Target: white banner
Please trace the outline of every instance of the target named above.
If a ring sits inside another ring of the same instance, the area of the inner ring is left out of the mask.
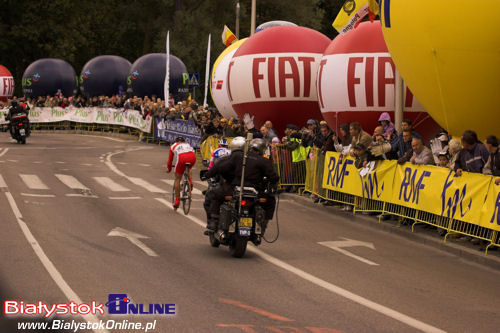
[[[34,107],[30,112],[29,118],[31,123],[48,123],[66,121],[70,121],[80,123],[92,123],[125,126],[135,128],[147,133],[151,133],[151,127],[152,117],[148,117],[147,119],[143,119],[142,115],[137,110],[131,110],[108,108],[100,108],[94,107],[86,108],[66,107],[68,108],[54,107]],[[0,124],[5,124],[9,122],[4,119],[8,112],[8,108],[0,109]]]
[[[233,105],[238,104],[257,102],[306,101],[317,101],[316,84],[316,77],[322,54],[291,52],[281,53],[265,53],[245,55],[232,58],[229,68],[227,81],[229,97]]]
[[[394,111],[394,83],[395,77],[394,64],[388,52],[367,52],[365,53],[352,53],[327,55],[323,56],[318,72],[318,92],[319,104],[322,112],[369,111],[378,111],[387,112]],[[405,103],[404,112],[425,112],[423,107],[409,91],[405,88]]]

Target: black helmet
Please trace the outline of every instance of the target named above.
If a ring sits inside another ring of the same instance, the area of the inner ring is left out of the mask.
[[[260,138],[254,138],[256,139],[252,139],[250,142],[249,148],[261,155],[263,154],[266,148],[266,141]]]
[[[176,144],[178,142],[185,142],[185,138],[181,136],[177,137],[175,139]]]
[[[18,101],[14,99],[14,100],[11,101],[11,106],[14,107],[18,106]]]

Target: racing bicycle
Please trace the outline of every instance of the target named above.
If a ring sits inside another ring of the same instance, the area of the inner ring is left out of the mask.
[[[189,170],[191,166],[191,163],[186,163],[185,166],[186,167],[180,184],[180,201],[182,202],[182,206],[184,214],[187,215],[190,210],[192,199],[191,186],[189,180]],[[172,193],[172,206],[174,205],[175,199],[175,184],[174,182]]]

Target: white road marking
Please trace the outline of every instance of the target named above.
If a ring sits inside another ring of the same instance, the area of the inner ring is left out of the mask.
[[[98,198],[98,196],[97,195],[89,194],[69,193],[71,194],[67,194],[64,196],[71,197],[77,197],[94,198]]]
[[[152,165],[148,164],[140,163],[137,165],[145,167],[149,167]]]
[[[4,150],[0,152],[0,157],[4,155],[8,152],[9,148],[5,148]]]
[[[34,147],[24,146],[21,148],[14,148],[16,147],[10,148],[16,150],[21,150],[22,148],[23,152],[25,150],[50,150],[63,149],[63,147]],[[68,145],[67,149],[79,149],[75,147],[69,147]],[[12,139],[11,142],[15,143],[16,141]]]
[[[54,163],[61,164],[66,164],[66,162],[61,161],[57,161]]]
[[[23,196],[34,197],[55,197],[55,195],[51,194],[39,194],[23,193],[19,193]]]
[[[107,177],[93,177],[98,183],[105,187],[114,192],[124,192],[129,191],[131,190],[117,183],[111,179]]]
[[[93,166],[93,164],[87,163],[83,163],[80,165],[85,166]]]
[[[166,183],[171,186],[175,185],[174,184],[174,180],[168,179],[162,179],[161,181]],[[195,194],[203,195],[202,191],[199,190],[193,187],[192,193]]]
[[[394,319],[407,325],[415,328],[424,332],[435,333],[446,333],[443,330],[425,323],[385,306],[372,301],[338,286],[328,282],[293,266],[277,258],[270,255],[250,244],[248,245],[247,250],[254,253],[266,261],[318,286],[347,299]],[[179,216],[183,216],[188,219],[204,228],[206,227],[206,223],[199,219],[191,215],[185,215],[178,212]],[[163,198],[154,198],[159,202],[172,209],[173,209],[172,204]]]
[[[367,247],[373,250],[375,250],[373,243],[364,242],[341,237],[345,240],[339,241],[332,241],[318,242],[318,244],[325,246],[333,250],[343,254],[357,260],[372,266],[378,266],[379,264],[366,259],[360,256],[358,256],[346,250],[342,249],[342,247],[354,247],[358,246]]]
[[[85,190],[90,190],[86,186],[81,183],[74,177],[69,175],[59,174],[55,174],[55,175],[61,182],[67,186],[72,189]]]
[[[128,177],[129,180],[136,185],[140,186],[153,193],[163,193],[161,194],[167,193],[166,191],[160,188],[153,185],[141,178],[132,177]]]
[[[118,175],[123,177],[127,179],[134,184],[140,186],[153,193],[157,193],[164,194],[168,192],[151,184],[141,178],[131,177],[125,174],[118,169],[111,161],[111,157],[116,154],[122,153],[125,151],[119,151],[121,152],[110,153],[107,155],[105,164],[114,172]],[[128,152],[145,149],[141,147],[137,148],[128,150]]]
[[[138,197],[137,196],[133,197],[109,197],[109,199],[114,200],[133,200],[142,199],[142,197]]]
[[[4,180],[2,176],[0,174],[0,188],[7,188],[7,185]]]
[[[5,194],[16,220],[26,239],[45,268],[53,280],[70,302],[81,304],[83,302],[80,298],[71,288],[46,254],[31,232],[27,224],[23,221],[23,217],[11,193],[6,190]],[[99,327],[99,319],[94,315],[89,314],[87,315],[82,315],[85,321],[89,322],[93,326]],[[93,329],[94,332],[99,333],[108,333],[108,329]],[[0,174],[0,187],[7,187],[3,178]]]
[[[158,257],[158,254],[157,254],[150,248],[138,239],[146,239],[150,238],[150,237],[139,234],[119,227],[115,228],[109,232],[107,236],[113,236],[124,237],[128,239],[131,243],[137,246],[142,250],[149,256]]]
[[[35,161],[32,163],[37,164],[41,164],[44,162],[40,161]]]
[[[38,190],[47,190],[49,189],[41,180],[37,175],[27,174],[19,174],[20,177],[29,189]]]
[[[0,159],[0,163],[5,163],[5,161],[1,160]]]
[[[7,161],[11,162],[16,163],[19,161],[17,160],[9,160],[11,159],[7,160]]]
[[[81,136],[90,137],[101,138],[110,140],[120,142],[130,142],[130,140],[123,140],[115,138],[108,137],[104,136],[86,135],[79,135]]]
[[[118,162],[118,164],[122,165],[126,165],[128,163],[122,162]]]

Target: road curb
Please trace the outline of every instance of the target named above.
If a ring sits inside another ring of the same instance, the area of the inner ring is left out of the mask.
[[[310,198],[290,193],[281,193],[281,197],[295,200],[297,203],[333,214],[355,217],[351,221],[359,225],[395,234],[421,244],[428,245],[456,256],[464,260],[476,263],[489,268],[500,270],[500,257],[498,251],[485,255],[483,251],[479,251],[477,246],[472,245],[470,242],[464,241],[456,242],[449,237],[445,244],[442,237],[434,230],[423,229],[420,224],[415,227],[415,232],[412,232],[410,227],[398,226],[397,222],[393,220],[378,222],[378,219],[373,216],[369,216],[358,213],[354,215],[350,212],[345,212],[340,210],[334,206],[324,206],[320,204],[314,204]]]
[[[37,134],[71,134],[82,135],[99,136],[106,137],[117,138],[129,141],[138,141],[138,137],[131,135],[127,133],[122,133],[102,131],[92,131],[69,129],[55,130],[41,130],[35,129],[37,130],[32,130],[32,133]]]

